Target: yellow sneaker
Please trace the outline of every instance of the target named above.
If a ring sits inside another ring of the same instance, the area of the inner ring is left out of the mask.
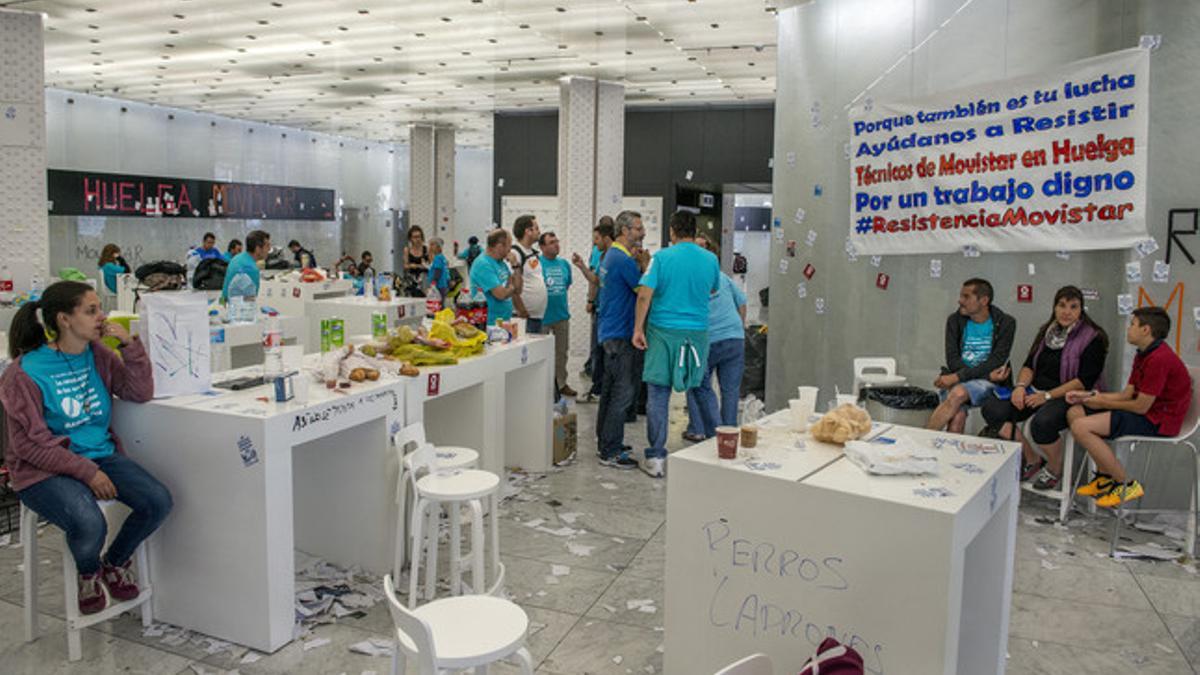
[[[1144,491],[1141,485],[1135,480],[1124,484],[1120,484],[1116,485],[1106,494],[1097,499],[1096,504],[1101,507],[1108,508],[1112,508],[1117,506],[1122,503],[1140,498],[1144,495]]]
[[[1113,481],[1108,475],[1096,474],[1091,482],[1078,488],[1075,493],[1080,496],[1096,497],[1106,493],[1112,489]]]

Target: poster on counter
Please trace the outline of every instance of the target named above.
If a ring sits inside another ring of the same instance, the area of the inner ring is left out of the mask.
[[[211,389],[210,336],[207,309],[207,299],[204,293],[159,293],[146,293],[142,298],[143,325],[141,338],[146,345],[153,373],[155,398],[169,398],[175,396],[202,393]]]
[[[1149,50],[1136,48],[1090,58],[1034,75],[934,95],[903,103],[874,102],[869,111],[860,105],[850,111],[850,237],[860,254],[904,254],[960,251],[969,245],[982,252],[1086,250],[1128,248],[1147,238],[1146,203]]]

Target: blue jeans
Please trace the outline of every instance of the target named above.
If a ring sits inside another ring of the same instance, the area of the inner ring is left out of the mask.
[[[604,368],[604,351],[597,339],[597,331],[598,321],[593,317],[591,335],[591,351],[589,360],[590,366],[590,375],[592,383],[589,393],[595,396],[600,397],[603,378]]]
[[[647,393],[646,415],[647,425],[647,437],[650,447],[645,448],[645,455],[646,459],[667,457],[666,444],[669,425],[669,403],[672,389],[670,386],[646,383]]]
[[[62,530],[80,574],[95,574],[101,568],[101,549],[107,537],[107,523],[90,488],[75,478],[63,475],[56,475],[24,488],[17,494],[23,504]],[[113,565],[123,565],[129,560],[138,546],[160,526],[174,504],[167,488],[131,459],[115,453],[109,456],[93,460],[116,487],[117,499],[132,509],[105,555],[105,563]]]
[[[715,436],[717,425],[736,426],[741,383],[745,362],[744,338],[733,338],[710,343],[706,373],[701,383],[697,388],[686,391],[689,416],[688,433],[709,438]],[[719,408],[717,396],[712,387],[712,378],[714,371],[717,376],[721,393]]]
[[[629,339],[610,339],[601,344],[603,356],[603,367],[600,398],[597,414],[598,449],[602,458],[609,458],[620,454],[624,449],[624,425],[636,394],[636,384],[640,377],[640,373],[635,374],[633,368],[635,349]]]

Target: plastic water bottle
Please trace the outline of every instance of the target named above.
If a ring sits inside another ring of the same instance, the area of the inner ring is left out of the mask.
[[[276,312],[270,312],[263,323],[263,336],[262,341],[264,356],[264,364],[263,368],[264,380],[269,382],[283,375],[283,362],[282,349],[283,337],[280,319]]]
[[[201,261],[201,257],[196,249],[189,250],[186,260],[187,278],[187,284],[189,288],[193,286],[195,273]]]
[[[252,281],[246,273],[238,273],[230,282],[228,289],[228,317],[230,322],[255,322],[257,315],[256,292]]]
[[[0,300],[7,302],[11,302],[13,298],[14,287],[12,273],[7,263],[0,266]]]
[[[32,302],[38,301],[42,295],[43,285],[41,277],[35,274],[31,279],[30,286],[29,300]]]

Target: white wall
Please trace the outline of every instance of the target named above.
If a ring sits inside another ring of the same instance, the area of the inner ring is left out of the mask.
[[[483,240],[486,232],[492,228],[493,172],[493,150],[461,146],[457,148],[455,162],[455,216],[452,230],[453,238],[457,240],[465,247],[467,239],[473,235]]]
[[[222,219],[169,219],[55,216],[50,218],[50,268],[76,267],[90,274],[102,246],[111,241],[121,246],[132,265],[156,259],[182,259],[188,247],[195,244],[206,230],[214,232],[222,249],[230,238],[241,238],[252,229],[262,228],[271,233],[273,243],[282,246],[293,237],[313,249],[322,265],[330,263],[345,249],[370,248],[380,260],[391,245],[393,234],[386,229],[387,209],[405,210],[408,206],[409,145],[372,142],[60,90],[46,90],[48,161],[49,168],[223,180],[332,189],[336,190],[340,209],[357,209],[358,217],[346,222],[270,221]],[[456,170],[464,170],[455,199],[459,213],[490,213],[491,151],[460,149]],[[481,165],[486,165],[488,180],[481,182]],[[367,228],[350,232],[347,227]]]

